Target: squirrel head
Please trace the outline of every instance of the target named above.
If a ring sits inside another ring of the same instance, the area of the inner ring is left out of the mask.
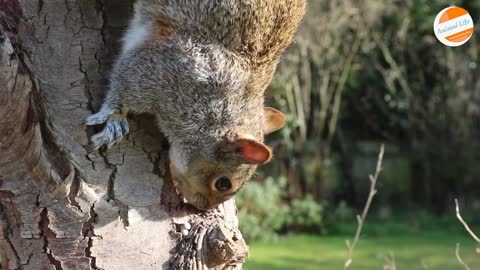
[[[199,151],[189,152],[177,145],[173,144],[170,149],[170,168],[172,177],[176,188],[190,204],[201,210],[206,210],[214,208],[234,196],[251,177],[254,173],[257,165],[263,164],[269,162],[272,157],[271,149],[262,142],[264,138],[256,138],[249,134],[236,134],[231,138],[217,143],[206,151]],[[268,134],[277,130],[284,126],[285,122],[285,116],[280,112],[274,109],[268,107],[264,109],[264,115],[263,134]]]

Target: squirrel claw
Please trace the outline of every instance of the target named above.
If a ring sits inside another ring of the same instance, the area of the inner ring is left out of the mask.
[[[89,126],[94,125],[98,125],[104,123],[109,119],[110,115],[109,113],[103,110],[102,110],[97,113],[89,116],[87,117],[83,124]]]
[[[107,149],[112,147],[116,143],[122,140],[122,139],[129,131],[128,121],[125,117],[121,119],[108,119],[106,125],[102,131],[92,136],[91,141],[89,148],[92,150],[96,150],[105,145]]]

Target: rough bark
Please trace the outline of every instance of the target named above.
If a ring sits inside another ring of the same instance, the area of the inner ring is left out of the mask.
[[[118,47],[118,39],[128,20],[132,5],[131,0],[9,0],[0,0],[0,255],[4,269],[239,269],[247,253],[247,247],[238,229],[234,201],[229,201],[216,210],[205,213],[198,212],[181,202],[171,187],[165,159],[167,145],[153,123],[151,116],[137,116],[131,120],[131,133],[127,139],[107,152],[88,154],[86,148],[88,137],[95,130],[87,130],[82,124],[83,119],[98,108],[104,94],[106,74]]]

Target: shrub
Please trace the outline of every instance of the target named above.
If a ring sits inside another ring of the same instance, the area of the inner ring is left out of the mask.
[[[237,206],[239,210],[238,214],[240,227],[244,236],[248,241],[269,240],[275,240],[280,232],[323,232],[324,228],[323,223],[323,214],[324,206],[318,203],[310,196],[300,199],[293,200],[290,205],[285,200],[285,188],[287,184],[286,178],[282,177],[278,179],[269,177],[261,183],[257,182],[253,182],[246,186],[237,196]]]
[[[313,200],[312,196],[309,193],[305,198],[293,200],[291,205],[289,211],[286,221],[286,226],[291,230],[305,232],[312,232],[319,233],[324,232],[323,215],[324,206]]]
[[[288,213],[288,206],[282,202],[284,192],[287,182],[285,178],[275,179],[269,176],[263,183],[255,182],[249,183],[236,197],[240,227],[244,236],[248,240],[272,240],[276,238],[278,233],[284,226],[286,222],[286,217]]]

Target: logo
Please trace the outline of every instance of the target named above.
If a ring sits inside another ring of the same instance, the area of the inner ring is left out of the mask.
[[[473,20],[468,11],[462,8],[453,6],[443,9],[436,17],[434,23],[434,31],[436,36],[439,41],[445,45],[452,47],[456,47],[465,44],[472,36],[474,31],[474,27]]]

